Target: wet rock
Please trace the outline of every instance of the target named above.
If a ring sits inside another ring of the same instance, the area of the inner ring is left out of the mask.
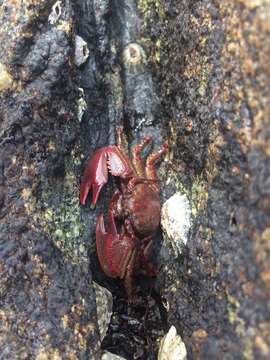
[[[269,46],[269,3],[265,1],[193,1],[189,0],[155,1],[107,1],[77,0],[68,2],[38,0],[18,6],[17,2],[4,2],[0,12],[0,104],[1,108],[0,149],[1,212],[0,216],[1,328],[1,353],[4,358],[60,358],[94,358],[100,347],[91,272],[102,277],[95,262],[95,227],[97,213],[107,210],[113,187],[112,181],[101,196],[98,208],[92,212],[87,205],[82,210],[77,203],[82,163],[96,148],[115,143],[115,126],[124,124],[131,145],[150,132],[157,147],[167,139],[170,150],[167,162],[160,166],[161,195],[164,200],[175,194],[186,194],[191,207],[192,220],[186,245],[185,234],[173,230],[177,220],[173,213],[164,228],[165,240],[178,238],[177,243],[168,243],[172,251],[164,256],[155,256],[159,273],[156,281],[134,280],[136,292],[146,287],[137,304],[130,311],[116,281],[102,280],[113,289],[117,303],[105,346],[112,346],[126,357],[155,358],[157,341],[169,324],[176,324],[192,356],[203,359],[256,358],[269,358],[269,203]],[[75,34],[85,40],[90,56],[80,56],[86,61],[74,68],[74,44]],[[154,242],[155,254],[162,252],[162,239],[158,235]],[[130,66],[123,59],[124,50],[130,45],[127,55]],[[148,305],[149,293],[155,297],[155,304]],[[83,88],[83,96],[78,95],[78,88]],[[138,54],[143,55],[138,63]]]
[[[112,295],[108,290],[94,282],[93,285],[95,292],[96,296],[97,316],[98,323],[100,335],[100,340],[102,341],[105,336],[107,332],[108,328],[111,318],[112,312],[113,300]]]
[[[0,350],[2,358],[58,358],[62,357],[95,358],[99,351],[99,335],[97,325],[94,292],[91,286],[92,277],[89,270],[88,245],[83,242],[81,234],[80,209],[78,202],[78,179],[80,175],[80,160],[81,152],[77,141],[79,125],[74,104],[77,91],[71,76],[72,51],[72,10],[69,2],[63,3],[59,1],[53,9],[56,18],[52,21],[49,16],[55,1],[36,1],[34,6],[29,2],[17,7],[15,3],[7,3],[0,8],[0,53],[4,66],[0,68],[1,96],[0,149],[1,157],[0,172],[1,192],[0,239],[0,270],[1,284],[0,288],[1,326]]]
[[[222,3],[214,1],[198,2],[176,0],[171,2],[161,1],[153,7],[147,2],[141,2],[140,8],[144,21],[144,36],[152,39],[145,48],[163,113],[163,125],[167,130],[167,138],[171,150],[164,174],[164,192],[170,195],[183,189],[191,201],[193,222],[190,229],[186,251],[177,257],[163,256],[158,281],[158,287],[168,311],[168,323],[178,325],[185,343],[195,357],[201,359],[259,357],[263,360],[270,346],[269,338],[264,334],[264,346],[256,346],[256,341],[261,333],[261,323],[269,309],[269,253],[267,249],[269,221],[269,183],[269,121],[269,90],[270,79],[266,60],[269,56],[269,49],[266,45],[269,32],[269,4],[263,1],[238,3],[226,1]],[[251,317],[252,321],[252,331],[248,331]]]

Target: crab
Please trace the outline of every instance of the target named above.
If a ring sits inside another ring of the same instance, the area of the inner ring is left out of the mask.
[[[117,145],[104,147],[96,151],[90,160],[86,162],[83,174],[80,191],[80,205],[85,205],[89,193],[92,189],[92,199],[91,208],[94,208],[98,200],[101,189],[108,181],[109,174],[120,178],[119,188],[114,193],[110,202],[108,212],[108,223],[106,229],[103,213],[99,215],[96,227],[96,245],[99,262],[104,273],[110,277],[123,279],[129,301],[132,299],[132,279],[135,274],[143,274],[149,276],[155,276],[156,272],[149,259],[151,254],[155,235],[160,223],[160,215],[161,207],[159,195],[159,182],[155,166],[162,158],[169,148],[165,143],[160,149],[150,155],[144,164],[141,153],[152,140],[152,136],[146,136],[140,144],[136,145],[132,151],[132,159],[129,158],[127,141],[122,128],[117,128]]]

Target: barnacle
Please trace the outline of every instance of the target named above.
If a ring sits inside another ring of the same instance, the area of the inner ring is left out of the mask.
[[[188,233],[191,226],[191,206],[186,194],[176,193],[167,200],[164,204],[162,208],[161,215],[161,224],[163,231],[165,242],[170,244],[174,253],[176,257],[181,253],[183,248],[187,243],[188,237]]]
[[[123,52],[123,57],[124,65],[129,69],[133,69],[139,66],[146,64],[146,55],[144,50],[139,44],[135,43],[129,43],[125,48]]]

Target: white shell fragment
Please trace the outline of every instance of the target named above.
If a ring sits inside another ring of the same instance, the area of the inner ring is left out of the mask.
[[[99,330],[100,334],[100,340],[102,341],[104,338],[108,329],[112,313],[112,309],[113,301],[112,294],[106,289],[98,284],[94,282],[93,281],[93,286],[95,290],[96,298],[97,317]]]
[[[85,63],[89,56],[89,51],[87,43],[83,40],[83,38],[77,35],[76,34],[75,41],[75,63],[78,67]]]
[[[181,335],[178,335],[175,327],[173,326],[172,325],[169,331],[162,339],[160,344],[158,356],[158,360],[186,360],[187,358],[187,354],[186,347],[180,336]]]
[[[77,117],[79,122],[81,122],[83,115],[87,108],[87,104],[85,98],[85,96],[83,88],[78,88],[79,92],[79,96],[77,100]]]
[[[103,353],[101,357],[101,360],[127,360],[124,358],[114,354],[107,351]]]
[[[186,194],[176,193],[166,201],[162,207],[161,214],[161,224],[164,235],[165,241],[169,242],[176,256],[180,255],[183,248],[187,243],[188,237],[188,233],[192,223],[191,218],[191,206]]]
[[[61,16],[62,11],[61,6],[62,6],[61,1],[56,1],[56,3],[52,6],[52,10],[50,14],[48,19],[49,23],[53,25],[58,21]]]

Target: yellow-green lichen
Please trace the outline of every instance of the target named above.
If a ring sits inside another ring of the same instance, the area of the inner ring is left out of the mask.
[[[208,186],[207,181],[203,180],[202,176],[197,176],[194,180],[192,186],[191,193],[191,197],[192,211],[193,217],[197,216],[199,212],[205,210],[207,206],[208,196],[208,189],[207,191]]]
[[[151,14],[151,10],[154,10],[160,19],[164,19],[165,17],[165,13],[162,1],[158,0],[139,0],[138,7],[139,11],[143,14],[144,19],[148,19],[149,18]]]
[[[161,41],[159,38],[156,42],[156,50],[154,56],[154,60],[155,58],[156,63],[160,63],[161,57]]]
[[[142,28],[144,31],[151,20],[152,22],[153,15],[157,17],[157,21],[162,22],[166,22],[166,16],[163,4],[161,0],[139,0],[138,7],[141,14],[142,20]],[[149,55],[149,63],[160,64],[161,60],[162,43],[160,38],[157,39],[155,43],[153,43],[153,39],[148,37],[142,37],[141,40],[147,50],[147,52]]]
[[[239,316],[240,305],[239,301],[227,291],[228,308],[228,319],[230,323],[231,324],[235,326],[235,331],[237,335],[241,338],[244,346],[243,354],[243,358],[246,360],[250,360],[254,359],[253,348],[253,340],[251,337],[247,336],[246,329],[246,325],[244,320]]]
[[[84,226],[80,216],[79,193],[78,178],[77,180],[75,168],[81,162],[80,158],[74,149],[71,154],[71,158],[65,163],[65,178],[60,190],[56,185],[53,189],[52,185],[46,182],[43,190],[42,207],[44,209],[42,213],[42,220],[37,220],[42,222],[43,229],[51,236],[55,244],[62,252],[65,258],[69,258],[76,263],[82,261],[87,258],[86,248],[82,242],[82,235]],[[58,196],[55,194],[61,194],[61,201],[55,205],[49,207],[48,204],[54,204],[53,197]],[[40,213],[36,216],[40,217]]]
[[[70,34],[72,30],[72,23],[73,22],[69,21],[60,20],[58,24],[57,25],[57,29],[60,31],[62,31],[68,34]]]

